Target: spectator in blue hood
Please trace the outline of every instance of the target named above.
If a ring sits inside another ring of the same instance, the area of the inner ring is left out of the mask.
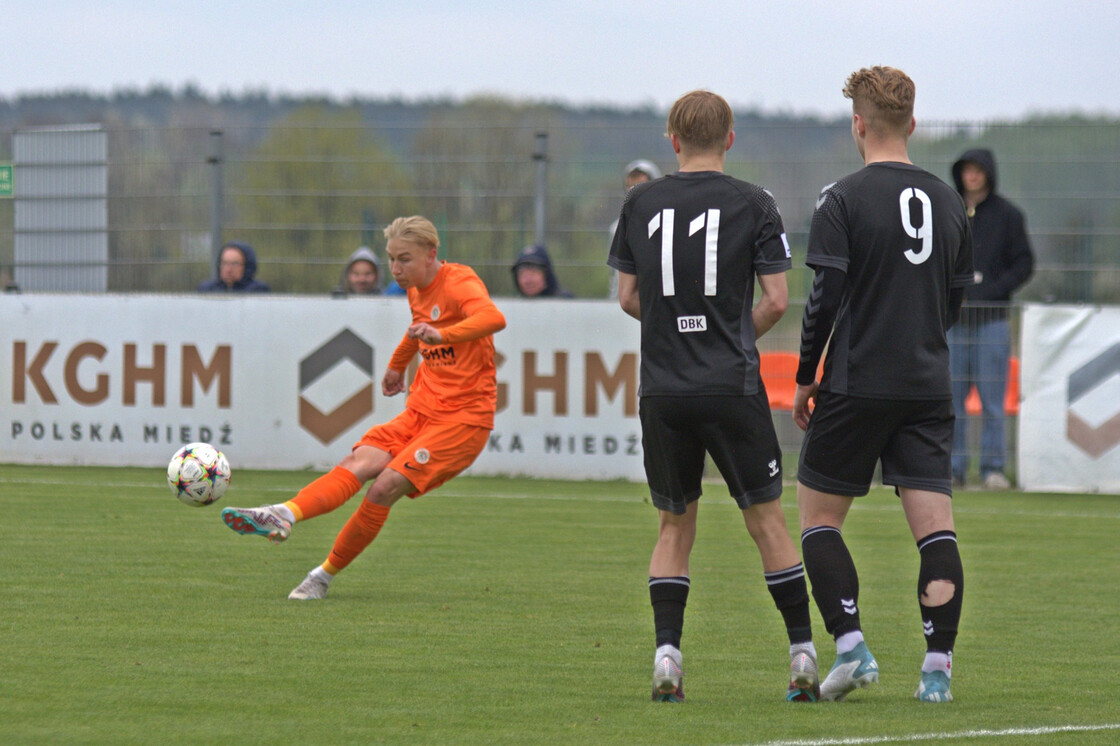
[[[530,245],[521,250],[511,270],[518,293],[523,297],[531,298],[542,297],[570,298],[574,297],[572,293],[561,288],[554,273],[551,260],[545,248],[539,245]]]
[[[270,292],[270,287],[265,283],[255,279],[257,264],[255,253],[250,245],[239,242],[228,242],[222,248],[217,265],[217,276],[200,284],[197,289],[200,293],[261,293]]]

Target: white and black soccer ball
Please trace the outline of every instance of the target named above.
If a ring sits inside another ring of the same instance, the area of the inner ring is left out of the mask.
[[[179,500],[190,506],[199,507],[214,503],[224,495],[231,481],[231,470],[226,456],[210,444],[198,442],[189,444],[179,449],[170,460],[167,470],[168,483],[172,491]]]

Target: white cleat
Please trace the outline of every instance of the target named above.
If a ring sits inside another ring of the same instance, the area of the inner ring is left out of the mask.
[[[315,576],[314,571],[307,575],[305,579],[294,589],[289,593],[288,600],[316,600],[325,598],[330,584]]]
[[[807,652],[799,652],[791,657],[790,680],[786,697],[787,701],[806,702],[817,702],[820,698],[820,689],[817,662],[815,658]]]
[[[685,697],[681,683],[683,674],[680,651],[670,645],[666,645],[658,648],[655,655],[652,692],[651,697],[652,701],[678,703],[684,701]]]

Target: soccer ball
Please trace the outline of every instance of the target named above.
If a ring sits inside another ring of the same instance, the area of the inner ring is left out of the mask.
[[[190,506],[199,507],[211,504],[222,497],[230,484],[231,472],[227,457],[208,443],[191,443],[178,450],[170,460],[167,470],[168,483],[172,491],[179,500]]]

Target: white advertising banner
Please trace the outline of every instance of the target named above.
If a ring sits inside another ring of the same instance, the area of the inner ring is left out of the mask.
[[[1120,308],[1027,304],[1022,317],[1021,392],[1023,398],[1019,418],[1019,482],[1028,491],[1093,492],[1120,493]]]
[[[326,469],[338,461],[371,425],[390,419],[404,409],[404,396],[383,397],[379,386],[385,367],[411,319],[404,298],[317,298],[270,296],[0,295],[0,463],[83,464],[163,467],[179,444],[207,440],[225,452],[235,468]],[[497,335],[499,408],[490,442],[468,473],[479,475],[524,475],[561,478],[644,478],[637,407],[639,325],[611,301],[495,300],[507,319],[507,328]]]

